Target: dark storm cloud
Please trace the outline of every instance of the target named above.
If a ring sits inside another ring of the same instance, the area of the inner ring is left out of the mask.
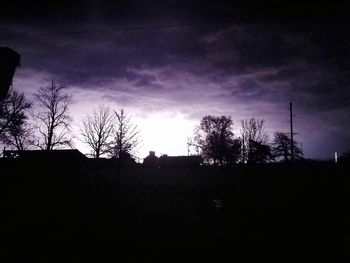
[[[1,45],[11,46],[22,55],[22,77],[26,72],[53,77],[62,83],[83,90],[98,90],[104,93],[102,99],[147,110],[178,110],[198,119],[205,114],[225,114],[234,113],[241,116],[261,116],[276,122],[281,118],[278,110],[292,100],[302,109],[305,116],[299,116],[308,131],[306,119],[311,115],[320,114],[319,125],[326,129],[336,124],[338,137],[346,138],[345,130],[350,128],[344,121],[348,119],[350,95],[349,86],[349,59],[350,36],[344,7],[340,4],[289,4],[285,6],[277,1],[249,4],[226,1],[129,1],[122,2],[106,1],[74,1],[69,3],[54,1],[41,5],[34,3],[22,4],[17,0],[3,6],[1,13],[0,37]],[[187,22],[204,22],[195,26],[180,26]],[[329,114],[337,114],[334,119],[328,118]],[[176,23],[179,27],[165,27]]]
[[[180,31],[170,29],[164,30],[150,30],[138,32],[117,32],[108,34],[70,35],[55,36],[51,37],[31,38],[25,41],[25,46],[22,40],[18,41],[13,41],[11,46],[17,49],[22,55],[23,64],[38,71],[45,70],[63,79],[70,84],[84,84],[95,83],[98,79],[102,81],[106,78],[112,77],[117,78],[124,78],[131,81],[140,76],[135,75],[127,68],[162,67],[171,64],[171,65],[189,63],[204,53],[204,49],[201,53],[202,47],[197,44],[196,35],[186,28]],[[22,26],[20,27],[13,27],[13,31],[20,31],[35,32],[36,30],[28,26]]]
[[[152,75],[147,74],[138,79],[137,81],[134,85],[137,87],[152,89],[160,89],[163,87],[160,85],[153,82],[156,80],[156,77]]]

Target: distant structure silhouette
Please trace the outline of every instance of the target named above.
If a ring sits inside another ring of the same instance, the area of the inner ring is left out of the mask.
[[[153,167],[158,165],[158,158],[155,154],[155,151],[150,151],[148,156],[144,158],[143,163],[144,166]]]
[[[199,167],[202,163],[203,161],[201,156],[200,155],[178,156],[169,156],[165,154],[159,157],[159,158],[156,156],[154,151],[150,151],[148,156],[144,159],[143,165],[150,167],[169,168],[194,168]]]
[[[17,66],[20,66],[20,55],[15,51],[7,47],[0,47],[0,101],[4,100],[9,92],[10,88],[12,84],[12,80]]]
[[[62,149],[60,150],[54,150],[50,151],[40,150],[25,150],[21,151],[17,150],[4,150],[3,153],[3,158],[14,159],[19,159],[27,161],[39,161],[37,160],[44,161],[67,161],[71,162],[76,161],[87,160],[88,158],[78,150],[76,149]]]
[[[202,157],[198,155],[180,156],[174,156],[162,155],[159,159],[159,164],[161,168],[194,168],[199,167],[202,163]]]

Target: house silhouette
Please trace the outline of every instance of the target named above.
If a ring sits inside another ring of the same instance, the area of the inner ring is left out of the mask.
[[[77,149],[62,149],[58,150],[53,150],[49,151],[43,150],[3,150],[3,158],[12,159],[16,159],[28,161],[70,161],[68,162],[87,160],[88,158]]]
[[[202,157],[198,155],[182,156],[169,156],[165,154],[159,157],[156,156],[154,151],[150,151],[148,157],[144,158],[143,165],[150,167],[150,166],[154,167],[165,168],[194,168],[199,167],[202,163]]]

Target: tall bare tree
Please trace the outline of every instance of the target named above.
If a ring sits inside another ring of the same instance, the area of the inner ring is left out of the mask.
[[[110,150],[110,155],[111,153],[112,158],[122,158],[132,156],[130,157],[135,157],[135,152],[140,143],[139,131],[137,126],[131,122],[131,118],[122,108],[119,112],[115,111],[115,135],[113,144]]]
[[[241,126],[240,135],[241,133],[242,160],[243,162],[247,162],[249,161],[249,157],[253,157],[254,153],[253,151],[254,147],[251,147],[252,144],[257,143],[262,145],[266,144],[268,140],[268,136],[265,130],[265,121],[260,119],[250,118],[251,119],[246,119],[241,121]]]
[[[70,124],[72,119],[69,113],[69,106],[71,102],[71,96],[66,93],[63,86],[59,86],[52,80],[48,86],[40,88],[34,95],[38,103],[38,112],[34,114],[34,117],[37,121],[36,125],[39,133],[36,146],[43,150],[52,150],[58,147],[65,146],[71,147],[72,139],[70,135]]]
[[[19,150],[23,150],[33,143],[32,138],[32,130],[28,122],[28,115],[25,113],[31,108],[32,104],[24,95],[23,93],[19,93],[15,91],[9,94],[5,99],[6,100],[0,102],[0,140],[6,145],[12,148]]]
[[[88,144],[92,151],[92,156],[98,159],[102,155],[109,153],[110,149],[112,145],[112,141],[114,133],[114,115],[110,114],[110,109],[107,107],[99,106],[97,109],[95,108],[92,116],[87,116],[83,121],[81,129],[81,134],[85,143]]]

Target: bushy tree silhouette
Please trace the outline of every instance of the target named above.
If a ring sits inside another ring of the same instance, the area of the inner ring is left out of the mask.
[[[240,145],[239,141],[234,139],[233,128],[233,122],[230,116],[223,116],[217,117],[210,115],[203,117],[198,127],[196,127],[194,139],[195,144],[201,149],[201,153],[205,161],[210,163],[222,165],[235,162],[238,158],[239,154],[239,149]]]
[[[114,131],[114,124],[115,120],[114,116],[110,111],[108,107],[99,106],[96,110],[95,108],[92,116],[87,116],[83,121],[81,129],[81,134],[85,143],[88,144],[92,151],[92,156],[98,159],[102,155],[109,153],[111,147],[113,142],[112,142]]]
[[[0,102],[0,140],[6,145],[10,147],[18,150],[22,150],[26,149],[29,145],[33,144],[32,135],[32,129],[28,122],[28,117],[26,111],[32,107],[32,103],[25,97],[23,93],[19,93],[13,90],[4,100]]]
[[[269,162],[274,160],[274,158],[271,147],[269,145],[260,143],[253,140],[250,140],[249,143],[248,162],[251,163],[264,163]]]
[[[291,161],[291,138],[284,133],[280,132],[275,132],[274,134],[273,147],[273,154],[275,158],[281,160],[281,159],[287,162]],[[300,160],[303,158],[303,154],[302,150],[298,145],[298,141],[297,143],[294,139],[293,141],[294,143],[293,147],[294,151],[294,159],[296,160]]]
[[[71,102],[71,96],[64,91],[65,87],[57,85],[54,81],[52,81],[48,86],[40,88],[34,96],[37,101],[37,113],[34,114],[34,117],[37,121],[36,125],[39,132],[38,137],[36,142],[36,146],[44,150],[52,150],[55,148],[62,146],[67,146],[71,147],[72,139],[69,134],[70,130],[70,124],[72,120],[69,113],[69,106]]]

